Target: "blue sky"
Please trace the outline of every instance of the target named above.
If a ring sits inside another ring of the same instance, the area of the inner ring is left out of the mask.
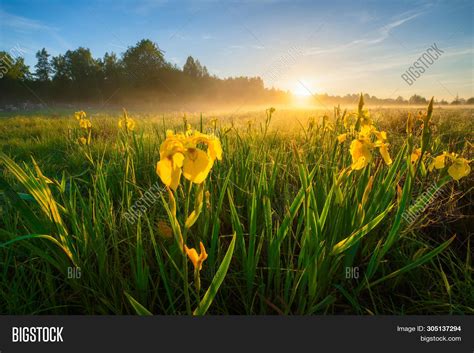
[[[95,57],[101,57],[107,52],[121,53],[141,39],[148,38],[156,42],[165,53],[166,59],[182,67],[188,55],[198,58],[212,73],[221,77],[234,76],[263,76],[266,86],[273,86],[303,94],[307,92],[337,94],[364,92],[382,97],[410,96],[415,93],[452,100],[456,94],[466,98],[474,96],[473,83],[473,1],[281,1],[277,0],[233,1],[168,1],[164,0],[112,1],[20,1],[0,0],[0,49],[9,51],[20,47],[31,69],[35,63],[35,52],[44,46],[53,56],[81,46],[90,48]],[[434,42],[444,52],[411,87],[400,77]]]

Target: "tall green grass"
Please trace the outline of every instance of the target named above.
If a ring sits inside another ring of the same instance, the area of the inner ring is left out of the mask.
[[[216,134],[221,141],[224,152],[223,160],[215,164],[204,186],[210,196],[204,203],[199,217],[186,234],[188,246],[197,247],[202,240],[209,255],[202,268],[200,292],[193,284],[192,266],[183,255],[173,238],[163,235],[159,222],[172,226],[168,194],[164,192],[133,225],[123,216],[138,199],[159,180],[155,168],[166,129],[182,130],[182,120],[163,117],[137,118],[138,130],[127,135],[117,129],[118,116],[93,115],[91,144],[83,147],[77,143],[78,129],[76,121],[70,115],[59,118],[36,117],[3,119],[0,123],[1,146],[0,161],[0,312],[12,314],[265,314],[387,314],[474,313],[469,219],[446,214],[459,207],[459,214],[472,215],[472,175],[455,183],[442,171],[430,172],[420,163],[413,165],[409,159],[414,144],[421,145],[422,130],[409,139],[405,132],[405,113],[384,112],[375,123],[388,132],[393,163],[387,167],[379,157],[365,169],[348,173],[350,164],[349,141],[339,144],[336,138],[343,131],[343,112],[336,108],[329,119],[335,129],[326,129],[326,119],[317,118],[309,123],[295,112],[280,112],[223,118],[214,126],[207,116],[187,117],[195,129]],[[470,120],[462,117],[463,128],[452,132],[436,109],[433,118],[436,124],[424,147],[433,154],[446,150],[459,152],[472,159]],[[452,193],[446,201],[434,200],[415,224],[405,224],[402,215],[423,191],[434,183]],[[176,191],[176,217],[182,229],[197,195],[186,181]],[[81,278],[67,278],[70,267],[80,268]],[[358,268],[359,278],[346,278],[353,268]]]

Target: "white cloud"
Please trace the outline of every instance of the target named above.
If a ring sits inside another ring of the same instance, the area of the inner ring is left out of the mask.
[[[361,39],[354,40],[350,42],[337,46],[330,48],[313,47],[308,49],[305,54],[308,55],[331,54],[344,51],[353,48],[359,48],[374,45],[382,42],[390,36],[390,32],[394,29],[402,25],[407,22],[412,20],[420,16],[426,12],[426,8],[423,9],[411,14],[405,14],[401,19],[394,20],[386,25],[381,27],[376,30],[375,36],[370,37]]]

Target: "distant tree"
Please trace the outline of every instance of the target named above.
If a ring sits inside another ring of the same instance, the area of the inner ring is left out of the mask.
[[[26,82],[28,82],[31,78],[28,66],[24,63],[24,59],[19,56],[15,56],[11,50],[12,55],[9,53],[4,51],[0,51],[0,90],[2,93],[0,96],[0,101],[9,103],[21,101],[23,99],[27,99],[31,98],[31,93],[27,88]]]
[[[73,51],[69,50],[66,53],[64,57],[66,62],[67,70],[72,80],[81,83],[89,80],[96,77],[99,67],[98,62],[93,58],[91,53],[88,48],[79,47],[79,48]]]
[[[147,39],[143,39],[134,46],[128,48],[126,52],[123,55],[122,61],[126,75],[136,83],[149,83],[154,81],[158,77],[161,70],[166,64],[163,53],[157,44]]]
[[[396,103],[399,104],[406,103],[406,101],[402,96],[398,96],[396,99]]]
[[[184,73],[192,77],[198,77],[198,68],[196,63],[192,56],[188,56],[186,62],[183,67],[183,73]]]
[[[470,97],[472,98],[467,99],[466,104],[474,104],[474,97]]]
[[[202,77],[203,75],[203,68],[199,61],[199,60],[196,59],[195,63],[196,67],[196,77]]]
[[[413,96],[409,98],[409,104],[423,104],[423,105],[428,103],[426,99],[426,98],[423,97],[419,95],[415,94]]]
[[[53,80],[56,81],[65,81],[70,79],[70,72],[69,74],[68,68],[64,55],[60,55],[53,57],[51,63],[52,61]]]
[[[466,103],[465,99],[461,98],[459,98],[458,93],[455,98],[451,103],[453,105],[459,105],[466,104]]]
[[[50,75],[52,73],[52,69],[51,64],[49,61],[50,56],[44,47],[43,49],[37,52],[36,55],[37,63],[35,66],[36,69],[35,76],[38,80],[38,81],[43,82],[49,81]]]
[[[5,77],[11,80],[18,80],[20,81],[29,79],[30,77],[29,67],[24,63],[24,59],[21,57],[12,57],[9,53],[4,51],[0,51],[0,78]]]
[[[202,71],[202,77],[206,77],[206,78],[210,76],[208,70],[206,66],[203,66]]]
[[[110,54],[106,52],[102,61],[102,66],[103,76],[104,80],[110,83],[117,83],[122,73],[122,66],[115,53],[110,53]]]

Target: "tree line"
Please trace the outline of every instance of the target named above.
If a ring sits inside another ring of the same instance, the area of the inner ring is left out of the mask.
[[[238,97],[251,103],[256,103],[268,101],[284,100],[288,93],[279,90],[266,89],[261,77],[233,77],[222,79],[209,74],[208,69],[190,55],[182,68],[167,61],[158,45],[150,40],[145,39],[128,48],[120,57],[114,53],[105,53],[104,58],[94,58],[89,48],[80,47],[57,56],[51,56],[44,47],[36,53],[37,62],[32,73],[22,57],[0,50],[0,86],[2,93],[0,100],[4,103],[12,103],[38,100],[49,102],[76,102],[80,101],[95,102],[121,103],[129,101],[150,101],[157,100],[178,102],[186,98],[206,99],[225,102]]]
[[[2,92],[0,104],[12,104],[24,102],[63,102],[67,103],[78,102],[121,104],[132,102],[143,103],[173,102],[178,104],[187,99],[201,100],[224,104],[239,101],[248,104],[289,103],[292,99],[291,93],[280,90],[265,88],[261,77],[239,77],[221,78],[209,74],[208,69],[190,55],[182,68],[167,61],[163,52],[156,43],[148,39],[143,39],[120,55],[108,52],[101,58],[94,58],[89,48],[80,47],[52,57],[44,47],[36,53],[37,62],[32,73],[25,63],[20,50],[0,51],[0,88]],[[406,100],[400,96],[394,99],[382,99],[365,94],[366,104],[427,104],[427,99],[416,94]],[[314,104],[352,104],[358,100],[358,94],[348,94],[344,96],[332,96],[325,94],[318,94],[313,97]],[[451,102],[441,100],[437,104],[474,104],[474,98],[464,99],[457,97]]]

